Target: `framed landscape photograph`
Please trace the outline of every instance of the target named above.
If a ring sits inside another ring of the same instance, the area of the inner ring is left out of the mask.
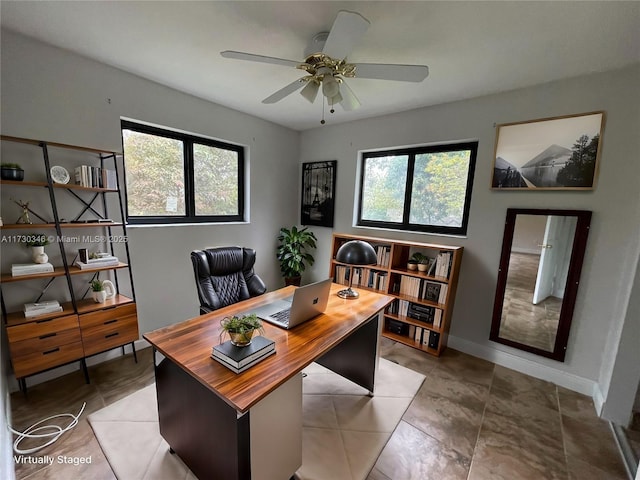
[[[334,203],[336,176],[336,169],[337,161],[326,161],[303,163],[302,182],[301,225],[316,225],[320,226],[333,227],[334,221]]]
[[[496,142],[491,189],[510,190],[589,190],[595,188],[600,156],[601,138],[604,126],[604,112],[593,112],[588,113],[498,125],[496,129]]]

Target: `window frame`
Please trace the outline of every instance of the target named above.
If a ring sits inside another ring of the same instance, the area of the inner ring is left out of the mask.
[[[468,226],[473,184],[478,147],[478,140],[455,143],[437,144],[403,148],[369,151],[361,152],[357,215],[356,226],[426,233],[450,235],[466,235]],[[416,155],[423,154],[447,152],[469,150],[470,154],[461,226],[457,227],[435,225],[418,224],[409,222]],[[365,183],[366,163],[367,159],[391,156],[404,156],[408,156],[407,170],[402,222],[394,222],[362,219],[363,201],[363,192]]]
[[[124,129],[141,133],[173,139],[183,142],[183,169],[185,176],[184,190],[185,194],[185,215],[142,215],[134,216],[130,215],[128,202],[129,194],[125,177],[125,201],[127,222],[132,225],[159,224],[212,223],[245,222],[245,147],[191,134],[121,119],[121,130],[123,149],[123,163],[126,176],[126,160],[124,153]],[[238,175],[238,215],[195,215],[194,144],[198,144],[236,152],[238,157],[237,171]]]

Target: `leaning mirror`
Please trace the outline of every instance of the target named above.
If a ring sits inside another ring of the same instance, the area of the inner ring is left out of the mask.
[[[569,210],[508,209],[506,219],[494,306],[490,340],[560,361],[564,361],[591,218],[591,211]]]

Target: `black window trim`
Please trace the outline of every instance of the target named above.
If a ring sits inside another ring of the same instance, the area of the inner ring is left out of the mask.
[[[479,141],[464,141],[457,143],[434,144],[415,147],[361,152],[360,182],[358,196],[357,220],[356,225],[362,227],[378,228],[436,234],[453,235],[467,235],[473,181]],[[458,227],[416,224],[409,221],[410,202],[412,191],[415,158],[417,154],[457,151],[470,150],[469,170],[467,178],[465,202],[463,209],[462,225]],[[366,160],[370,158],[376,158],[388,156],[408,155],[407,173],[404,203],[403,222],[390,222],[366,220],[362,218],[363,198],[363,191],[366,169]]]
[[[185,215],[130,216],[128,210],[128,192],[125,187],[125,202],[128,223],[132,225],[159,224],[206,223],[216,223],[245,222],[245,147],[191,134],[121,119],[121,133],[124,129],[183,141],[185,146],[184,151],[183,166],[185,174]],[[234,151],[238,154],[238,215],[195,215],[194,171],[193,166],[193,147],[195,143],[218,148]],[[123,139],[123,152],[124,150],[124,137]],[[125,161],[125,173],[126,171],[126,159]]]

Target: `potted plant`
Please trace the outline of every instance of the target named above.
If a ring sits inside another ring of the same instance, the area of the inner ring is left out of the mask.
[[[22,181],[24,178],[24,171],[20,165],[16,163],[0,163],[0,179],[5,180]]]
[[[223,318],[220,323],[222,330],[221,335],[228,332],[232,344],[239,347],[243,347],[249,345],[251,342],[253,334],[257,331],[263,333],[263,328],[261,320],[257,316],[256,314],[249,314],[247,315],[233,316]]]
[[[97,303],[104,303],[108,299],[115,297],[116,292],[115,287],[110,280],[102,280],[95,278],[90,283],[92,292],[92,296],[93,300]]]
[[[98,279],[95,279],[90,282],[92,292],[92,296],[93,300],[97,303],[104,303],[106,299],[106,292],[104,288],[104,282]]]
[[[426,271],[428,265],[429,257],[425,255],[420,252],[415,252],[411,257],[408,262],[407,266],[408,270],[415,270]]]
[[[313,232],[309,231],[307,227],[298,230],[295,225],[290,229],[285,227],[281,228],[278,238],[280,243],[277,249],[277,255],[280,265],[280,269],[285,281],[285,285],[300,285],[302,272],[306,269],[306,264],[313,265],[314,257],[307,251],[316,248],[317,239]]]
[[[48,260],[48,256],[44,251],[44,247],[50,243],[47,235],[43,234],[37,234],[33,233],[24,235],[24,244],[31,249],[33,263],[46,263]]]

